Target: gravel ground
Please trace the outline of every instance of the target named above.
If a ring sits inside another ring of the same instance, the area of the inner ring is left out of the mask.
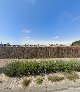
[[[73,92],[71,91],[76,92],[80,92],[80,79],[75,81],[76,82],[73,81],[65,80],[58,82],[56,82],[52,83],[46,80],[47,76],[46,74],[45,79],[41,85],[35,85],[35,83],[33,83],[34,79],[33,80],[29,86],[24,89],[21,85],[21,82],[22,78],[12,78],[8,77],[3,74],[0,74],[0,92]],[[80,76],[80,73],[79,74]]]
[[[31,89],[28,88],[24,89],[20,87],[19,88],[7,89],[5,88],[4,90],[1,86],[0,88],[0,92],[76,92],[80,92],[80,79],[79,81],[75,83],[71,82],[66,82],[62,84],[60,83],[56,83],[53,85],[49,85],[47,89],[47,91],[46,91],[46,87],[44,86],[34,87],[29,88]]]

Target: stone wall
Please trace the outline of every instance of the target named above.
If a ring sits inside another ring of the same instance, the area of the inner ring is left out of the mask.
[[[80,57],[80,47],[0,47],[0,59],[6,59],[10,58],[14,59],[18,58],[16,59],[24,59],[39,58],[75,58]]]

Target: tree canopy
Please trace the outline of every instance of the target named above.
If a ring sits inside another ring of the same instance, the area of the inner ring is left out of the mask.
[[[74,42],[70,45],[73,46],[80,46],[80,40]]]

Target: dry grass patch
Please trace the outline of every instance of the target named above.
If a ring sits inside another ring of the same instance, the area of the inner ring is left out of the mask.
[[[76,72],[73,72],[66,75],[66,76],[68,80],[75,81],[77,79],[79,79],[78,73],[77,75]]]
[[[25,88],[28,86],[29,86],[29,85],[31,81],[31,79],[24,78],[26,79],[23,79],[22,83],[22,87]]]
[[[52,82],[57,82],[65,79],[64,78],[63,76],[53,75],[52,76],[48,76],[48,80]]]

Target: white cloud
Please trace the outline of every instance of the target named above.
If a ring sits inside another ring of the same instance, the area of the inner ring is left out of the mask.
[[[75,17],[71,20],[74,21],[80,20],[80,16],[76,16],[78,17]]]
[[[58,39],[60,37],[56,35],[57,36],[52,37],[55,39]]]
[[[21,31],[24,33],[30,33],[32,31],[28,30],[25,29]]]
[[[25,38],[25,39],[29,39],[32,38],[28,36],[26,37]]]
[[[68,11],[65,11],[65,10],[61,13],[62,17],[62,18],[66,18],[72,22],[79,21],[80,21],[80,15],[76,16],[75,16]]]
[[[26,2],[33,4],[37,3],[36,2],[36,0],[26,0]]]
[[[79,20],[80,20],[80,16],[73,17],[75,16],[66,11],[64,11],[63,14],[65,17],[70,18],[71,18],[72,23],[73,22]]]

